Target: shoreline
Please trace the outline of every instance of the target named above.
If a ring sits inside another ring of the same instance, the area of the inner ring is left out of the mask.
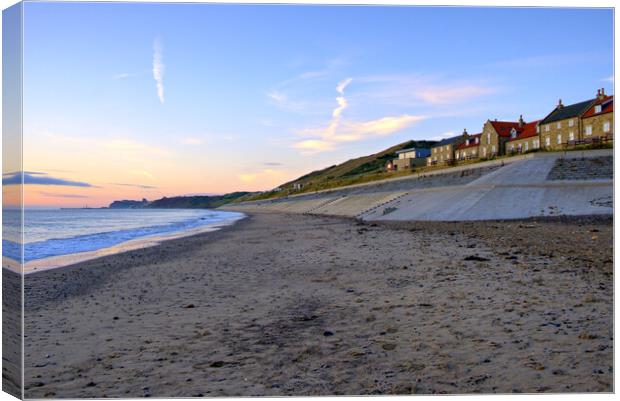
[[[165,241],[159,245],[109,256],[25,276],[25,330],[30,334],[25,348],[25,382],[27,398],[64,397],[156,397],[410,394],[415,393],[608,392],[613,390],[613,220],[594,217],[549,222],[455,223],[416,222],[395,227],[345,218],[253,213],[236,224],[214,232]]]
[[[234,225],[248,217],[247,213],[242,213],[244,216],[234,220],[206,225],[194,228],[189,230],[143,237],[130,240],[112,246],[90,251],[50,257],[35,260],[24,263],[23,268],[23,274],[27,275],[49,270],[72,266],[87,261],[101,258],[106,256],[119,254],[135,250],[157,246],[166,241],[194,236],[218,231],[227,227]],[[4,256],[2,266],[16,273],[21,273],[22,267],[19,262]]]

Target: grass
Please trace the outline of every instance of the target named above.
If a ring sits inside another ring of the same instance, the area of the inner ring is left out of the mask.
[[[396,156],[394,151],[414,146],[410,141],[388,149],[383,152],[373,155],[351,160],[340,165],[336,165],[307,174],[294,181],[283,185],[281,191],[271,191],[239,198],[232,202],[240,202],[273,199],[287,196],[339,188],[341,187],[399,177],[442,170],[450,167],[470,165],[492,160],[508,159],[514,156],[506,155],[462,161],[452,165],[442,165],[418,167],[414,169],[392,172],[388,172],[383,170],[386,163]],[[606,149],[613,148],[613,142],[598,144],[579,145],[568,149],[558,150],[535,149],[521,154],[541,152],[569,152],[598,149]],[[305,185],[301,190],[293,190],[291,184],[301,182]]]

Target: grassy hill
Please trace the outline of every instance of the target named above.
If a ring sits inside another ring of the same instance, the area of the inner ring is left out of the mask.
[[[255,192],[235,192],[223,195],[201,196],[188,196],[166,197],[149,202],[145,199],[138,201],[129,200],[115,201],[110,204],[109,208],[116,209],[158,208],[216,208],[240,198],[255,195]]]
[[[394,176],[394,173],[388,173],[384,171],[385,165],[388,161],[397,157],[396,152],[400,150],[413,147],[428,148],[437,142],[434,141],[408,141],[394,146],[374,154],[349,160],[343,163],[312,172],[287,183],[281,185],[282,190],[267,192],[257,195],[251,195],[239,198],[235,201],[243,201],[265,199],[298,193],[309,192],[370,181]],[[303,184],[303,189],[295,191],[293,188],[295,184]]]

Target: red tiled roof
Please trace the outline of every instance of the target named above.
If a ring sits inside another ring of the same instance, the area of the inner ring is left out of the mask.
[[[469,143],[468,145],[466,141],[461,143],[457,148],[458,149],[464,149],[472,147],[476,147],[480,144],[479,142],[482,134],[480,132],[479,134],[471,135],[468,137]],[[476,138],[478,138],[478,142],[476,142]]]
[[[606,96],[603,98],[598,100],[583,114],[582,118],[593,117],[591,116],[599,115],[611,112],[613,112],[613,106],[614,100],[613,102],[614,95],[610,96]],[[600,113],[595,113],[594,110],[596,105],[602,105],[602,109]]]
[[[517,129],[517,136],[513,139],[509,139],[509,141],[513,141],[527,138],[532,137],[538,135],[536,128],[537,124],[542,120],[536,120],[538,121],[534,121],[524,124],[521,130]]]
[[[490,122],[495,130],[498,134],[499,136],[506,137],[510,137],[510,133],[512,128],[519,129],[519,123],[517,122],[495,121],[490,121]]]

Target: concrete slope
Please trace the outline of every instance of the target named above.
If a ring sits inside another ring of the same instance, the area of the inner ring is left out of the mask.
[[[414,179],[384,182],[321,193],[308,194],[274,200],[261,201],[225,206],[226,209],[242,211],[263,211],[356,217],[366,220],[422,220],[453,221],[515,219],[542,216],[603,214],[613,214],[613,150],[583,151],[582,152],[529,154],[525,157],[514,158],[477,169],[449,170],[442,174],[419,176]],[[561,180],[548,179],[553,176],[562,176]]]

